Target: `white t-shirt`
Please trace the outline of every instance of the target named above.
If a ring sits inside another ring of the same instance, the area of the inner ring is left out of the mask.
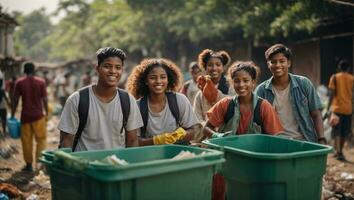
[[[93,93],[92,87],[89,87],[89,111],[86,125],[82,133],[75,151],[94,150],[103,149],[124,148],[126,147],[125,140],[125,129],[121,132],[123,124],[123,116],[118,91],[113,100],[108,103],[101,102]],[[79,92],[75,91],[68,99],[64,107],[58,127],[59,130],[74,135],[78,129],[79,123],[78,114]],[[129,94],[130,102],[130,113],[127,122],[126,129],[129,131],[142,127],[143,123],[139,109],[134,98]]]
[[[173,116],[171,111],[169,107],[167,99],[166,98],[166,103],[164,108],[161,112],[157,113],[152,112],[148,105],[148,123],[146,129],[146,137],[150,137],[164,133],[172,132],[178,128],[178,125],[176,120]],[[179,110],[180,119],[181,127],[187,129],[199,123],[196,116],[189,101],[185,95],[176,92],[176,97]],[[139,130],[139,136],[140,134],[140,128]]]
[[[193,80],[190,80],[189,83],[186,93],[186,95],[189,100],[192,106],[194,104],[194,100],[196,95],[199,91],[200,90],[197,85]]]
[[[233,96],[236,94],[234,88],[231,86],[229,86],[228,94],[223,94],[219,89],[218,92],[217,98],[214,104],[213,104],[209,103],[207,99],[204,96],[201,90],[196,95],[193,106],[194,111],[199,121],[202,125],[206,125],[205,124],[208,119],[206,114],[215,103],[227,96]]]
[[[290,99],[290,82],[289,85],[283,90],[277,90],[273,85],[272,90],[275,96],[273,103],[273,104],[281,122],[283,127],[284,127],[284,132],[279,135],[282,135],[294,139],[305,140],[304,136],[300,133],[299,125],[298,125],[294,115]]]

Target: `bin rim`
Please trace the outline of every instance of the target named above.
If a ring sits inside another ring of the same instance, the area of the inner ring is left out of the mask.
[[[187,147],[189,149],[181,149],[182,152],[182,150],[195,149],[200,150],[203,152],[207,152],[206,154],[202,155],[197,155],[198,157],[180,159],[178,160],[171,160],[171,158],[160,159],[156,160],[147,161],[134,163],[130,163],[127,165],[115,165],[107,164],[89,163],[88,168],[93,168],[97,170],[109,170],[124,169],[128,168],[144,166],[147,164],[155,165],[159,165],[166,162],[172,162],[188,160],[192,160],[198,158],[210,158],[216,156],[222,156],[224,153],[218,150],[210,149],[204,148],[206,149],[201,149],[196,147],[192,147],[188,146],[171,144],[172,145],[161,145],[134,147],[123,149],[116,149],[108,150],[109,151],[112,152],[119,150],[124,151],[134,149],[141,149],[142,147],[147,148],[155,148],[164,147],[169,148],[176,147],[181,148],[181,147],[185,148]],[[85,152],[73,152],[72,154],[74,155],[83,153]],[[107,152],[107,151],[107,150],[98,150],[94,152]]]
[[[241,155],[243,155],[249,157],[267,159],[280,159],[278,160],[285,159],[293,158],[308,157],[322,155],[324,155],[329,153],[334,150],[331,146],[314,143],[306,141],[302,141],[294,140],[294,142],[299,142],[303,144],[308,144],[313,145],[319,147],[321,147],[321,149],[314,150],[308,151],[301,151],[286,153],[261,153],[237,148],[228,146],[221,146],[217,144],[212,143],[212,141],[215,141],[225,139],[223,138],[217,138],[213,139],[209,139],[202,141],[202,143],[207,145],[208,146],[222,151],[235,153]],[[229,136],[226,138],[231,139],[242,137],[254,137],[255,135],[263,137],[278,137],[274,136],[262,134],[244,134],[246,135]],[[279,136],[278,139],[290,140],[289,139],[283,138],[279,138]]]
[[[110,181],[125,180],[134,178],[139,177],[143,177],[183,170],[208,166],[219,164],[225,162],[224,156],[224,152],[216,150],[210,149],[199,149],[201,148],[179,145],[160,145],[156,146],[147,146],[143,148],[181,148],[181,152],[183,150],[196,149],[202,152],[207,152],[207,154],[192,158],[188,158],[176,160],[171,160],[171,158],[161,159],[134,163],[130,163],[127,165],[100,165],[93,163],[89,163],[82,172],[88,176],[102,181]],[[63,166],[57,166],[52,163],[52,161],[48,162],[48,157],[42,156],[40,160],[51,168],[64,169],[66,168]],[[129,151],[129,150],[141,148],[142,147],[131,147],[133,148],[122,149],[100,150],[94,152],[107,152],[108,150],[107,156],[114,154],[113,152],[118,150],[123,151]],[[73,155],[87,154],[88,150],[84,152],[75,152],[69,153]],[[102,176],[102,174],[112,173],[112,176]],[[141,175],[143,170],[144,171],[143,175]],[[136,172],[141,173],[136,175]],[[72,170],[68,169],[70,171]]]

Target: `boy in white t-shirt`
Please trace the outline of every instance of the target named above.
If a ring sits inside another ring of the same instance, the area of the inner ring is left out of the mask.
[[[97,59],[98,63],[95,68],[98,76],[97,84],[89,86],[89,107],[86,125],[83,130],[77,144],[74,148],[75,151],[92,150],[104,149],[123,148],[127,147],[138,146],[137,129],[143,126],[142,118],[136,103],[133,97],[129,94],[130,104],[130,111],[127,117],[126,125],[123,129],[123,115],[120,96],[118,93],[117,86],[122,74],[126,55],[122,50],[110,47],[106,47],[97,50]],[[78,106],[80,98],[79,91],[72,94],[68,99],[64,107],[58,127],[61,135],[61,147],[72,147],[75,135],[79,127]]]

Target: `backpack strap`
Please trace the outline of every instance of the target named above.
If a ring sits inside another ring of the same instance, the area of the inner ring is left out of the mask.
[[[123,125],[121,131],[122,134],[123,128],[126,130],[126,127],[128,119],[130,112],[130,100],[129,96],[127,92],[123,90],[118,88],[118,92],[120,100],[121,106],[123,117]]]
[[[74,138],[72,150],[74,152],[78,143],[79,139],[81,136],[82,132],[86,125],[89,109],[89,88],[90,86],[83,88],[79,90],[79,103],[78,108],[79,126]],[[122,132],[124,127],[126,130],[126,126],[127,122],[130,112],[130,100],[129,96],[127,92],[121,89],[118,89],[119,99],[120,97],[121,106],[123,117],[123,125],[121,131]]]
[[[181,126],[179,111],[179,106],[178,108],[176,93],[172,92],[167,92],[166,94],[168,102],[169,108],[179,127],[180,126]]]
[[[178,125],[179,126],[181,126],[180,120],[179,109],[177,102],[177,100],[176,93],[172,92],[166,92],[167,99],[169,107],[170,110]],[[145,96],[140,99],[139,107],[141,115],[143,120],[144,125],[145,126],[141,127],[141,137],[146,138],[146,130],[148,122],[148,100],[147,96]]]
[[[224,124],[228,124],[226,123],[233,117],[235,110],[234,111],[235,107],[235,102],[233,98],[232,97],[231,101],[230,101],[225,114],[224,117]]]
[[[261,127],[263,127],[263,124],[260,114],[261,111],[260,111],[262,100],[263,102],[263,99],[258,97],[255,109],[254,110],[253,122],[254,122]]]
[[[148,107],[147,96],[143,96],[140,100],[139,103],[139,107],[140,111],[143,121],[144,126],[142,127],[141,128],[141,137],[145,138],[146,136],[146,130],[148,119]]]
[[[74,152],[78,143],[78,141],[81,136],[83,130],[86,124],[87,120],[88,113],[89,109],[89,87],[86,87],[79,90],[79,99],[78,110],[79,124],[78,129],[74,137],[73,145],[72,147],[72,151]]]

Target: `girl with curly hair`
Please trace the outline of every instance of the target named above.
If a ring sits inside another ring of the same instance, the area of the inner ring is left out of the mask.
[[[148,145],[182,143],[187,144],[194,137],[194,133],[199,130],[199,126],[197,118],[188,99],[182,94],[176,92],[180,87],[182,80],[182,75],[180,70],[173,62],[166,59],[160,59],[154,58],[152,59],[144,59],[139,65],[135,67],[130,76],[128,77],[127,86],[128,91],[136,98],[141,112],[144,123],[144,125],[140,130],[139,145],[143,146]]]
[[[207,74],[204,76],[200,76],[198,79],[198,86],[201,91],[198,92],[195,98],[193,107],[199,121],[203,124],[205,123],[207,119],[206,112],[217,102],[221,99],[226,96],[235,94],[233,89],[229,85],[224,75],[225,68],[230,61],[230,55],[225,51],[214,51],[209,49],[205,49],[199,54],[198,59],[198,66]]]

